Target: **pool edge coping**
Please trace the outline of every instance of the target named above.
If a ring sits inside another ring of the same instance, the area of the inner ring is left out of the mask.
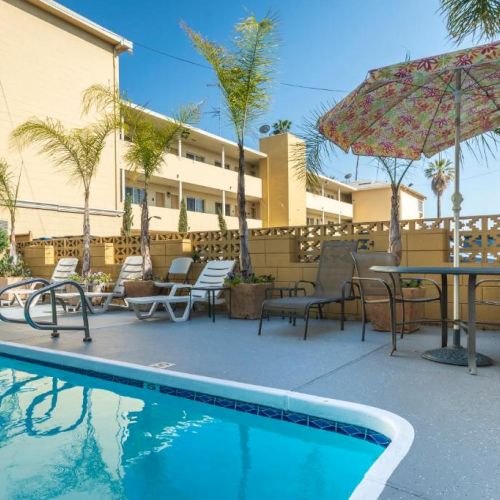
[[[379,497],[392,474],[407,454],[414,440],[414,428],[407,420],[392,412],[364,404],[311,395],[290,390],[275,388],[158,368],[115,360],[33,346],[28,346],[14,342],[0,341],[0,353],[10,354],[41,361],[51,362],[88,370],[107,367],[107,372],[117,376],[136,377],[147,383],[175,386],[182,389],[245,401],[252,403],[271,406],[283,410],[306,414],[316,417],[346,422],[374,430],[390,438],[391,442],[367,471],[352,493],[350,498],[356,500]]]

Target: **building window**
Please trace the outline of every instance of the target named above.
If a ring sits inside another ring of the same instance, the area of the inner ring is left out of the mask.
[[[352,204],[352,194],[348,193],[341,193],[341,201],[347,203]]]
[[[215,205],[215,211],[217,215],[220,212],[218,211],[222,211],[222,203],[220,202],[216,202]],[[226,216],[230,216],[230,206],[229,204],[225,204],[225,208],[224,215]]]
[[[203,199],[194,198],[190,197],[187,197],[187,210],[189,211],[205,213],[205,200]]]
[[[144,189],[140,188],[132,187],[127,187],[126,186],[125,191],[126,196],[130,196],[133,204],[141,204],[143,200],[144,196]]]
[[[222,162],[218,160],[214,160],[214,164],[216,167],[220,167],[221,169],[222,165]]]
[[[201,162],[205,162],[205,157],[189,152],[186,153],[186,158],[196,161]]]
[[[423,200],[419,199],[418,202],[418,206],[419,218],[423,218],[423,211],[424,209],[423,204]]]

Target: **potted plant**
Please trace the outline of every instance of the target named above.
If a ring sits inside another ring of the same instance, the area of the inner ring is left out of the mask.
[[[159,289],[155,285],[153,280],[146,280],[141,278],[143,277],[137,277],[139,278],[126,280],[123,283],[126,297],[141,297],[159,295]]]
[[[225,281],[226,286],[231,286],[231,317],[241,319],[260,319],[262,304],[266,297],[267,290],[273,287],[275,278],[271,275],[264,275],[258,276],[254,274],[247,275],[240,273],[231,273]],[[230,302],[226,301],[228,308]]]
[[[20,257],[15,258],[6,253],[4,253],[0,260],[0,290],[11,284],[17,283],[31,276],[30,270],[24,263]],[[0,297],[1,300],[5,300],[12,301],[14,297],[10,292]]]
[[[94,272],[90,271],[85,277],[75,272],[67,278],[78,283],[88,292],[97,292],[97,293],[105,291],[106,287],[111,281],[111,275],[103,272]],[[95,297],[91,299],[93,305],[99,305],[103,301],[103,297]],[[79,297],[74,299],[69,299],[68,302],[71,305],[77,305],[79,302]],[[75,290],[68,287],[68,291],[72,292]]]
[[[374,330],[387,332],[391,332],[390,309],[387,303],[379,304],[367,304],[366,307],[368,319],[371,323]],[[414,332],[420,328],[419,321],[423,319],[424,313],[424,303],[405,303],[405,324],[404,333]],[[401,279],[401,290],[403,297],[408,299],[425,298],[425,289],[419,280],[415,279]],[[401,322],[403,318],[403,305],[399,302],[396,307],[396,321]],[[372,298],[381,298],[379,297],[365,297],[369,300]]]

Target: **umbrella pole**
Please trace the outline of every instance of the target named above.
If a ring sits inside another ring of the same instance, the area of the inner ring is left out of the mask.
[[[460,217],[461,205],[463,198],[460,192],[460,148],[461,126],[461,115],[462,79],[461,68],[455,71],[455,88],[454,92],[455,100],[455,150],[454,163],[455,161],[454,193],[452,197],[454,218],[454,224],[453,239],[454,243],[453,254],[453,267],[460,267]],[[454,278],[453,301],[453,317],[454,321],[453,332],[453,347],[461,347],[460,342],[460,326],[458,322],[460,319],[460,297],[459,276],[455,274]]]

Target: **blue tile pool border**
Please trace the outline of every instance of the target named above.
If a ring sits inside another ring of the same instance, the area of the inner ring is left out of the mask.
[[[8,353],[0,352],[0,357],[3,357],[65,371],[138,388],[155,389],[157,385],[159,393],[191,400],[242,412],[291,423],[330,432],[334,432],[370,442],[386,449],[392,441],[384,435],[369,428],[347,423],[276,408],[270,406],[257,404],[224,397],[215,396],[205,393],[182,389],[160,384],[153,384],[139,380],[88,369],[73,367],[57,363],[35,359]]]

